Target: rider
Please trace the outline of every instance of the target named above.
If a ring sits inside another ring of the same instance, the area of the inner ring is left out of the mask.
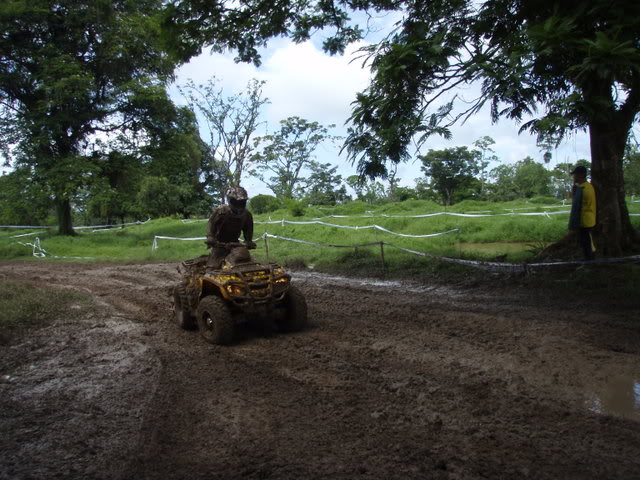
[[[251,214],[246,208],[248,196],[246,190],[239,186],[233,186],[226,193],[228,205],[222,205],[213,210],[208,222],[207,235],[207,244],[211,251],[206,266],[217,269],[221,268],[223,260],[231,252],[233,247],[226,246],[225,243],[239,243],[240,232],[244,235],[245,244],[248,249],[256,248],[256,244],[252,241],[253,235],[253,219]]]

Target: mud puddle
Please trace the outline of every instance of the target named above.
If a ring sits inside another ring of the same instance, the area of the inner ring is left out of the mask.
[[[591,411],[599,414],[615,416],[640,422],[640,375],[636,376],[616,376],[606,383],[595,387],[590,394],[587,403],[587,408]]]
[[[395,289],[401,289],[405,292],[420,293],[432,292],[436,291],[440,294],[449,297],[457,297],[462,294],[453,289],[441,286],[423,286],[416,284],[394,280],[385,280],[366,278],[351,278],[342,276],[326,274],[315,272],[296,271],[292,273],[293,279],[312,281],[316,284],[331,284],[341,286],[347,285],[366,288]]]

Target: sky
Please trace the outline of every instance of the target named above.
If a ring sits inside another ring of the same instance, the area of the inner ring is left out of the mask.
[[[350,45],[343,56],[330,56],[321,51],[322,36],[317,35],[307,42],[297,44],[282,38],[272,40],[262,52],[262,64],[259,68],[254,65],[234,62],[235,52],[211,53],[207,50],[176,70],[176,81],[169,90],[174,101],[179,104],[185,103],[177,88],[189,79],[202,84],[215,75],[227,95],[236,94],[244,90],[251,79],[265,80],[264,94],[271,102],[263,108],[262,118],[269,133],[278,130],[279,121],[295,115],[325,125],[336,124],[331,135],[346,136],[345,123],[351,114],[351,103],[355,100],[356,94],[366,88],[370,77],[368,70],[357,57],[357,50],[370,42],[379,40],[398,19],[396,14],[372,19],[371,32],[363,42]],[[451,140],[433,136],[424,144],[423,151],[465,146],[471,147],[474,141],[484,136],[491,136],[497,142],[492,147],[502,163],[513,163],[528,156],[542,162],[542,152],[538,149],[534,136],[525,133],[518,134],[518,125],[512,121],[502,120],[495,124],[491,123],[487,107],[465,123],[453,126]],[[573,162],[582,158],[590,158],[588,138],[583,131],[570,136],[553,154],[552,166],[557,162]],[[356,173],[355,167],[349,163],[345,155],[339,153],[341,142],[334,145],[329,144],[321,145],[316,152],[316,160],[338,166],[338,172],[345,178]],[[420,162],[413,160],[399,166],[397,174],[401,185],[413,187],[415,178],[421,177]],[[242,181],[250,194],[271,193],[265,185],[256,178],[248,177]],[[470,100],[478,86],[455,92]],[[266,133],[264,128],[256,132],[257,137]],[[201,135],[207,140],[204,130]]]
[[[357,93],[365,89],[371,75],[357,58],[357,49],[367,44],[363,42],[349,46],[343,56],[329,56],[322,51],[318,41],[309,41],[299,44],[280,38],[263,51],[262,66],[234,63],[234,52],[222,54],[206,51],[177,70],[175,84],[170,91],[175,103],[184,102],[175,85],[180,85],[191,79],[196,83],[203,83],[213,76],[217,77],[226,94],[240,93],[252,78],[265,81],[264,94],[271,102],[263,108],[262,119],[270,133],[278,129],[279,121],[294,115],[326,125],[335,124],[332,134],[346,136],[346,122],[351,112],[351,105]],[[518,134],[519,127],[514,121],[502,120],[495,124],[491,123],[488,107],[465,122],[452,128],[452,138],[448,140],[434,136],[423,146],[423,151],[465,146],[472,147],[474,141],[484,136],[491,136],[496,142],[492,147],[501,162],[510,164],[529,156],[541,162],[543,153],[536,145],[535,137],[526,133]],[[552,165],[558,162],[574,162],[582,158],[590,158],[588,136],[583,131],[573,134],[554,151]],[[338,172],[345,177],[357,173],[344,154],[339,154],[340,141],[336,146],[323,145],[316,152],[316,160],[338,166]],[[401,165],[397,170],[401,185],[413,186],[415,179],[421,176],[420,162],[415,160]],[[251,194],[271,193],[261,181],[248,177],[242,181]],[[478,87],[472,86],[456,92],[469,100]],[[264,126],[257,136],[265,133]]]

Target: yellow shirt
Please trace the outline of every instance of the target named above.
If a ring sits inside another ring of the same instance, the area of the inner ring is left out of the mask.
[[[584,183],[577,185],[583,188],[582,204],[581,211],[580,226],[586,228],[594,227],[596,223],[596,197],[594,188],[590,183],[585,181]]]

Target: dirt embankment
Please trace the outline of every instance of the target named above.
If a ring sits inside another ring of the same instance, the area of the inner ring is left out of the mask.
[[[298,274],[295,280],[307,297],[312,328],[296,335],[270,335],[254,329],[243,329],[236,345],[218,348],[205,343],[196,332],[182,332],[170,322],[168,289],[177,279],[175,265],[89,265],[31,263],[0,263],[0,279],[26,279],[91,293],[101,307],[79,321],[60,322],[39,331],[15,346],[0,348],[0,478],[136,478],[149,479],[218,478],[331,479],[484,478],[637,478],[640,471],[640,328],[635,311],[568,300],[562,303],[530,295],[518,289],[449,289],[439,286],[357,282],[311,274]]]

